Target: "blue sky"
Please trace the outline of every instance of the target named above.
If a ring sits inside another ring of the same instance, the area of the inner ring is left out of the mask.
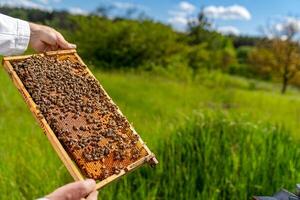
[[[262,34],[261,27],[269,23],[275,26],[277,22],[282,24],[286,19],[286,17],[292,17],[296,23],[299,23],[299,29],[300,27],[300,6],[300,0],[263,0],[259,1],[249,0],[187,0],[183,1],[179,0],[95,0],[91,1],[85,0],[0,0],[0,4],[19,5],[24,5],[30,7],[36,7],[58,9],[66,9],[72,12],[85,14],[87,12],[93,11],[98,5],[113,5],[118,8],[115,12],[122,13],[124,9],[134,7],[145,12],[147,15],[156,20],[171,24],[175,28],[179,30],[184,30],[186,22],[184,18],[191,20],[194,18],[201,8],[207,11],[215,29],[225,32],[232,32],[236,34],[248,34],[255,35]]]

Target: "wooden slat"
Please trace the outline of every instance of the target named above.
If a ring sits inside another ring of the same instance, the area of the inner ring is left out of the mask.
[[[68,50],[62,50],[54,51],[50,51],[43,53],[46,55],[56,55],[67,54],[71,54],[76,53],[76,49],[70,49]]]
[[[49,51],[44,53],[34,54],[34,55],[38,55],[42,56],[47,55],[54,55],[71,54],[76,53],[76,50],[75,49],[71,49],[69,50],[63,50],[53,51]],[[33,55],[21,55],[23,56],[7,56],[3,58],[3,64],[6,61],[18,60],[22,60],[30,57]]]
[[[5,61],[20,60],[22,60],[30,57],[33,55],[25,55],[21,56],[15,56],[3,57],[3,65]]]

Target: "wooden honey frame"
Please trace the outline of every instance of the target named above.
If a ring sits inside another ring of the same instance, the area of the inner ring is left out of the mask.
[[[13,82],[19,91],[22,95],[30,110],[39,124],[42,128],[45,134],[56,152],[73,178],[77,181],[86,179],[85,177],[80,171],[76,164],[71,158],[63,147],[44,117],[37,108],[37,106],[26,89],[19,77],[11,65],[11,61],[22,60],[30,57],[34,55],[25,55],[23,56],[12,56],[3,58],[3,65],[5,69],[8,73]],[[109,183],[115,180],[139,167],[146,163],[150,164],[150,166],[155,166],[158,162],[154,155],[146,145],[140,137],[139,138],[138,145],[143,147],[147,151],[147,156],[141,158],[128,166],[124,169],[117,175],[115,174],[101,181],[97,182],[96,187],[97,190],[103,187]],[[51,51],[35,55],[46,56],[53,56],[57,55],[62,57],[75,56],[80,63],[85,66],[85,64],[77,53],[75,49],[67,50]],[[86,67],[87,72],[94,78],[98,81],[89,69]],[[130,124],[130,127],[134,134],[138,135],[134,128]],[[109,96],[99,82],[101,88],[108,97]],[[118,112],[124,116],[120,110],[118,107]],[[110,97],[111,103],[115,104]]]

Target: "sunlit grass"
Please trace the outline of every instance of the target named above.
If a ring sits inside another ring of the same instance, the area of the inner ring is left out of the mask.
[[[145,138],[153,139],[153,134],[169,133],[175,127],[174,124],[180,123],[183,118],[190,116],[193,112],[201,110],[223,111],[231,115],[241,115],[248,116],[254,122],[261,121],[270,122],[274,124],[280,124],[291,130],[292,134],[297,137],[298,129],[298,125],[300,121],[300,96],[297,90],[293,89],[289,94],[283,95],[280,94],[277,85],[239,78],[217,73],[207,74],[207,80],[205,74],[199,82],[186,83],[143,74],[137,75],[130,73],[112,73],[96,72],[96,75],[104,86],[113,99],[117,103],[139,131]]]

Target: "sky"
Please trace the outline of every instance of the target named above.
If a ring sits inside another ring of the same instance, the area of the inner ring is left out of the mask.
[[[0,5],[31,7],[41,9],[64,9],[76,14],[86,14],[93,11],[99,6],[114,6],[113,13],[122,15],[126,10],[134,8],[155,20],[171,25],[177,30],[184,31],[188,21],[193,21],[201,9],[213,25],[213,29],[225,34],[248,35],[266,35],[271,34],[263,27],[269,27],[268,30],[272,28],[276,31],[280,31],[288,24],[293,24],[300,32],[300,0],[261,0],[259,1],[249,0],[165,0],[81,0],[0,0]]]

